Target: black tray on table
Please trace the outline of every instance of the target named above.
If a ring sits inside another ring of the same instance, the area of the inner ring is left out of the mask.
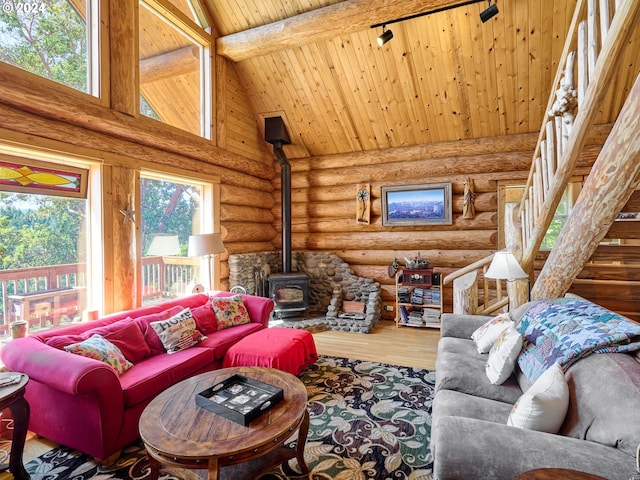
[[[264,412],[283,399],[283,389],[240,375],[236,374],[210,387],[196,395],[196,404],[223,417],[245,426]]]

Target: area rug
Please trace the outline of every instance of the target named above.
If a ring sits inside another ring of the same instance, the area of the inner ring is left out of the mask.
[[[357,361],[344,358],[320,356],[319,360],[300,376],[306,386],[309,398],[310,427],[305,450],[305,459],[311,471],[311,480],[362,480],[366,479],[423,480],[431,479],[433,457],[430,450],[431,414],[435,372],[373,362]],[[124,450],[118,461],[108,467],[99,465],[92,458],[68,448],[57,448],[28,463],[26,469],[33,480],[144,480],[150,475],[144,447],[138,441]],[[281,480],[298,477],[302,474],[295,459],[264,476],[263,480]],[[160,480],[190,480],[196,478],[196,473],[182,470],[162,470]],[[295,446],[295,435],[287,444]]]

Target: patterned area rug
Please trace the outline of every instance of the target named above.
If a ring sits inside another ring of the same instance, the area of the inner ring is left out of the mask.
[[[372,362],[355,361],[342,358],[322,356],[300,376],[307,388],[309,399],[310,427],[305,450],[305,459],[311,471],[311,480],[362,480],[367,479],[430,480],[433,460],[430,450],[431,414],[435,372]],[[33,480],[86,480],[90,479],[143,480],[149,475],[147,458],[143,446],[138,442],[125,449],[117,462],[108,467],[102,466],[83,454],[67,448],[55,449],[28,463],[25,467]],[[293,459],[265,476],[263,480],[282,480],[301,476],[297,461]],[[160,480],[189,480],[197,478],[196,472],[181,470],[162,470]],[[295,437],[288,443],[293,447]]]

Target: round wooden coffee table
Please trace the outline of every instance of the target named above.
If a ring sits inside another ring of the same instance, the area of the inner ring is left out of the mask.
[[[259,367],[232,367],[198,375],[174,385],[157,396],[145,409],[140,418],[139,427],[140,434],[147,451],[151,470],[150,480],[156,480],[161,465],[180,468],[208,470],[208,480],[257,478],[290,459],[296,458],[303,474],[308,474],[309,470],[303,457],[309,425],[309,415],[307,409],[307,394],[303,383],[295,376],[278,370]],[[197,405],[195,398],[197,394],[236,374],[283,389],[285,398],[245,426],[223,417]],[[284,447],[284,443],[298,429],[297,450]]]
[[[607,480],[602,477],[574,470],[555,468],[541,468],[526,472],[516,477],[516,480]]]

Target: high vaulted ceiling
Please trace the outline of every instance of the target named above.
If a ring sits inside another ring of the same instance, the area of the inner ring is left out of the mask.
[[[232,60],[258,119],[279,115],[284,118],[294,145],[295,156],[316,156],[539,131],[568,28],[571,22],[576,0],[497,0],[500,13],[484,24],[478,14],[487,7],[486,1],[388,25],[395,37],[381,48],[375,39],[383,30],[372,25],[465,2],[450,0],[345,0],[203,0],[217,32],[216,53]],[[634,34],[618,77],[602,107],[597,123],[606,123],[614,120],[639,70],[640,32],[639,27]]]

